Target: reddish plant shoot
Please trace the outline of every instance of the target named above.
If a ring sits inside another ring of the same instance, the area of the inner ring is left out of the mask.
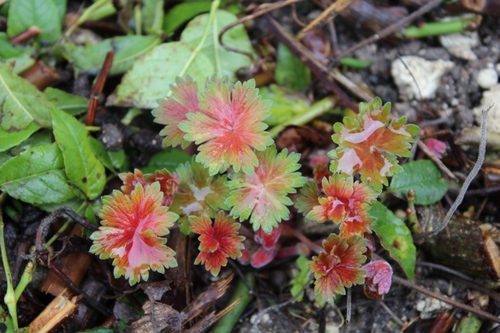
[[[207,81],[204,93],[200,95],[199,111],[186,114],[187,120],[182,121],[178,126],[185,134],[184,139],[199,144],[196,160],[208,168],[211,175],[226,171],[230,166],[236,173],[241,170],[247,174],[252,174],[259,163],[254,150],[261,151],[273,144],[273,140],[265,130],[268,126],[262,121],[269,115],[270,103],[261,99],[255,86],[255,81],[251,80],[244,83],[237,82],[234,86],[226,81],[217,79]]]
[[[363,266],[363,269],[367,271],[365,278],[364,288],[364,292],[366,296],[372,299],[381,299],[384,295],[388,293],[390,289],[392,281],[392,277],[393,271],[391,266],[385,261],[381,260],[376,260],[378,261],[373,261]]]
[[[323,243],[324,251],[320,252],[318,256],[314,256],[309,264],[311,270],[315,276],[315,290],[316,294],[321,293],[324,300],[333,305],[334,298],[336,294],[340,294],[345,295],[345,288],[349,288],[356,284],[360,284],[364,283],[364,277],[366,273],[360,266],[367,260],[363,254],[366,250],[367,241],[363,238],[358,236],[347,238],[340,237],[332,233]]]
[[[199,248],[200,252],[195,261],[195,264],[201,264],[215,276],[219,274],[221,267],[226,266],[228,257],[235,259],[242,255],[241,251],[244,247],[243,242],[245,238],[242,236],[238,236],[238,231],[240,224],[236,222],[221,210],[216,216],[213,225],[210,218],[206,216],[196,217],[190,217],[191,229],[192,232],[200,235],[199,239],[200,243]]]
[[[178,189],[179,183],[178,175],[172,174],[167,169],[157,170],[152,174],[147,174],[145,175],[139,170],[135,168],[134,173],[122,173],[118,175],[124,184],[121,188],[121,191],[125,194],[130,194],[134,190],[137,183],[139,183],[144,186],[152,184],[157,181],[160,185],[160,190],[163,194],[162,205],[166,206],[170,206],[174,200],[174,195]]]
[[[115,278],[123,276],[129,281],[130,285],[134,285],[142,279],[147,282],[150,270],[163,273],[165,268],[176,267],[175,252],[166,245],[166,238],[161,237],[169,233],[169,228],[173,226],[178,217],[176,213],[168,212],[168,207],[161,205],[163,194],[160,190],[159,181],[144,187],[141,183],[137,183],[134,190],[128,194],[115,190],[112,196],[106,196],[102,198],[103,206],[99,213],[101,220],[101,227],[89,237],[94,241],[89,252],[99,255],[100,259],[113,259],[114,273]]]
[[[415,125],[405,125],[407,117],[391,120],[389,116],[390,110],[390,102],[383,105],[380,98],[376,98],[370,103],[360,103],[359,112],[355,120],[346,116],[343,123],[336,123],[334,127],[335,133],[332,137],[333,141],[340,146],[328,154],[332,159],[331,168],[332,172],[344,173],[348,175],[353,175],[359,172],[362,181],[372,186],[377,190],[381,190],[383,185],[388,185],[387,177],[392,176],[396,173],[402,171],[402,167],[398,163],[397,156],[411,157],[410,144],[415,141],[414,137],[418,132],[419,128]]]

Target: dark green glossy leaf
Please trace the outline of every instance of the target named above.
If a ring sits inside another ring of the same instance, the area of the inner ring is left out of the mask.
[[[0,152],[7,150],[19,144],[25,140],[29,137],[40,128],[37,124],[31,123],[26,129],[15,132],[10,133],[0,129]]]
[[[108,154],[111,162],[113,166],[121,172],[123,172],[126,170],[129,163],[128,162],[127,156],[124,149],[121,149],[117,151],[108,151]]]
[[[142,36],[130,35],[125,36],[110,38],[91,46],[77,46],[67,43],[63,44],[64,52],[66,57],[73,65],[76,71],[91,74],[97,74],[101,67],[108,51],[114,51],[115,53],[112,66],[110,71],[110,75],[114,75],[121,74],[127,71],[138,57],[146,53],[161,42],[157,36]]]
[[[171,34],[184,23],[198,15],[209,11],[211,6],[211,1],[201,1],[191,2],[187,1],[179,4],[170,9],[165,16],[163,25],[163,29],[167,34]]]
[[[177,166],[186,162],[191,162],[192,156],[188,154],[183,151],[176,149],[167,149],[160,152],[153,156],[147,166],[141,169],[142,172],[147,173],[153,173],[157,170],[166,169],[171,172],[175,172]]]
[[[276,82],[280,85],[293,90],[300,91],[309,85],[311,81],[311,74],[309,68],[302,63],[285,45],[280,43],[278,46],[278,54],[275,75]]]
[[[33,122],[37,123],[40,127],[51,127],[50,111],[56,107],[34,86],[24,79],[12,73],[11,68],[4,66],[0,66],[0,128],[8,132],[21,130],[25,129]]]
[[[64,111],[73,116],[81,114],[87,111],[88,107],[88,101],[86,98],[68,93],[61,90],[49,87],[50,88],[45,89],[44,93],[51,102],[59,109]]]
[[[32,147],[19,155],[8,160],[0,168],[0,187],[2,191],[6,192],[11,196],[25,202],[37,205],[63,202],[71,199],[77,195],[78,191],[69,185],[64,170],[64,165],[61,151],[55,143],[54,144]]]
[[[41,33],[36,39],[42,42],[52,43],[58,40],[61,36],[62,21],[61,19],[60,10],[54,0],[11,0],[8,19],[7,30],[9,37],[13,37],[33,26],[36,26],[41,29]]]
[[[95,199],[101,194],[106,182],[106,176],[104,166],[98,159],[94,153],[90,145],[88,132],[83,124],[82,124],[73,117],[63,111],[55,109],[52,113],[54,135],[63,155],[65,168],[68,179],[86,195],[91,200]]]
[[[82,204],[86,201],[82,198],[76,197],[69,200],[62,202],[59,203],[47,204],[38,205],[36,206],[43,210],[48,212],[52,212],[64,207],[70,208],[71,209],[76,212],[77,211],[82,207]]]
[[[414,281],[414,274],[416,258],[416,248],[413,241],[412,235],[409,229],[403,221],[395,215],[385,206],[381,203],[377,201],[369,211],[369,214],[378,219],[373,226],[373,229],[379,238],[383,247],[388,250],[392,258],[396,260],[400,265],[410,281]]]
[[[422,205],[427,205],[435,203],[441,200],[448,190],[448,183],[441,175],[440,171],[431,160],[418,160],[407,163],[402,166],[404,171],[395,175],[392,179],[389,189],[394,195],[401,198],[405,198],[409,190],[412,189],[415,191],[415,204]]]
[[[88,138],[89,140],[90,146],[92,150],[95,155],[104,166],[109,170],[115,173],[116,173],[116,169],[115,169],[113,164],[103,143],[98,140],[94,138],[89,136]]]
[[[15,147],[8,152],[13,156],[19,155],[19,154],[32,147],[46,145],[50,144],[54,142],[52,131],[47,129],[43,129],[38,131],[33,134],[28,138]]]

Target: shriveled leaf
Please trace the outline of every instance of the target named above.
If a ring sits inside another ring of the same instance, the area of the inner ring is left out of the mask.
[[[65,57],[72,63],[76,71],[88,74],[97,74],[101,67],[108,51],[114,51],[113,64],[110,71],[110,75],[122,74],[132,67],[133,63],[140,56],[145,54],[161,42],[157,36],[142,36],[130,35],[110,38],[96,44],[88,46],[78,46],[68,43],[63,44]]]
[[[87,111],[88,107],[88,101],[86,98],[68,93],[58,89],[49,87],[43,91],[46,97],[59,109],[64,111],[69,114],[75,116],[83,113]]]
[[[377,201],[369,211],[369,214],[378,219],[372,227],[375,232],[381,241],[382,246],[388,251],[392,258],[396,260],[400,265],[410,281],[414,281],[414,274],[416,258],[416,250],[410,230],[402,220],[395,215],[386,207],[381,203]]]
[[[44,43],[52,43],[58,40],[61,36],[62,21],[58,6],[54,0],[45,0],[41,1],[37,0],[11,0],[9,10],[7,29],[8,37],[13,37],[33,26],[36,26],[42,30],[41,34],[36,39]]]
[[[142,172],[147,173],[152,173],[157,170],[164,169],[174,172],[178,166],[186,162],[191,162],[192,156],[178,149],[167,149],[161,151],[152,157],[149,162],[147,166],[141,169]]]
[[[51,120],[50,111],[56,108],[34,85],[12,73],[11,69],[5,66],[0,66],[0,128],[8,132],[26,129],[33,121],[41,127],[51,127]]]
[[[0,152],[7,150],[19,144],[29,137],[40,128],[37,124],[31,123],[26,129],[19,131],[10,133],[0,129]]]
[[[411,189],[415,191],[415,204],[422,205],[426,205],[433,204],[441,200],[448,190],[448,182],[441,175],[440,171],[431,160],[419,160],[407,163],[403,165],[403,172],[395,175],[392,180],[389,189],[394,195],[401,198],[405,198]]]
[[[114,94],[110,96],[107,101],[107,105],[112,105],[129,107],[148,108],[152,109],[158,106],[157,100],[165,97],[170,90],[170,85],[174,83],[177,76],[179,76],[187,61],[193,53],[193,49],[185,43],[181,42],[171,42],[156,46],[156,47],[134,63],[131,69],[127,72],[118,86]],[[198,84],[199,88],[202,88],[206,77],[215,71],[213,66],[204,54],[198,54],[187,70],[186,74],[191,76]]]
[[[86,197],[92,200],[96,198],[101,194],[106,182],[106,176],[104,166],[98,159],[94,153],[90,145],[88,132],[83,124],[82,124],[73,117],[63,111],[55,109],[52,113],[54,134],[56,141],[62,152],[66,173],[70,181],[84,193]]]
[[[250,221],[255,231],[261,228],[267,233],[272,233],[273,227],[277,227],[280,221],[288,218],[289,212],[287,207],[293,204],[287,195],[296,192],[295,188],[304,185],[306,179],[296,172],[300,167],[299,161],[300,155],[296,153],[289,153],[286,148],[278,154],[275,146],[271,146],[265,152],[257,152],[257,157],[259,162],[259,166],[255,168],[255,172],[250,175],[242,173],[236,173],[230,174],[231,180],[227,182],[227,186],[231,189],[231,196],[226,200],[226,204],[232,207],[230,215],[243,221],[251,216]]]
[[[0,168],[0,189],[15,198],[28,203],[38,205],[64,202],[76,196],[78,191],[69,185],[64,170],[64,165],[61,152],[57,145],[54,143],[49,145],[37,146],[29,149],[19,155],[8,160]]]
[[[209,29],[208,36],[201,51],[211,62],[219,74],[223,76],[227,76],[230,82],[236,80],[236,71],[241,68],[250,66],[251,60],[249,57],[239,53],[228,51],[221,46],[218,41],[218,36],[221,30],[226,26],[236,21],[238,18],[232,14],[223,10],[218,10],[213,20],[212,26]],[[185,42],[193,48],[197,47],[201,40],[204,33],[204,28],[208,22],[209,14],[204,14],[198,16],[190,22],[181,34],[181,42]],[[223,43],[228,46],[250,54],[255,54],[252,47],[250,40],[242,24],[227,31],[223,36]]]
[[[280,85],[293,90],[300,91],[309,85],[311,80],[311,74],[309,68],[287,48],[284,44],[280,43],[278,46],[278,55],[275,72],[276,82]]]

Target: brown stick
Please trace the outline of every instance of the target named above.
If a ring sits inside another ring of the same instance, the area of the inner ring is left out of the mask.
[[[114,51],[109,51],[106,55],[105,59],[97,78],[94,86],[91,91],[90,98],[88,103],[88,107],[86,123],[87,126],[92,126],[94,122],[96,108],[97,108],[100,96],[102,92],[107,77],[112,65],[114,56]]]
[[[343,10],[350,5],[353,0],[338,0],[333,3],[316,18],[304,28],[300,32],[297,37],[300,41],[307,32],[313,29],[318,28],[322,26],[328,22],[332,20]]]

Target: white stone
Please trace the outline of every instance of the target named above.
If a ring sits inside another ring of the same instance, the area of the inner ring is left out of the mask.
[[[496,70],[492,68],[486,68],[479,71],[477,79],[477,82],[480,87],[484,89],[488,89],[492,87],[498,83],[498,75]]]
[[[393,61],[391,65],[391,74],[396,84],[403,99],[407,100],[424,98],[425,99],[434,98],[436,90],[439,86],[442,75],[454,66],[454,62],[441,60],[433,61],[429,61],[417,56],[404,56]]]
[[[441,45],[448,50],[449,53],[456,57],[467,60],[476,60],[477,58],[476,54],[470,49],[479,45],[479,37],[477,31],[471,32],[459,33],[444,35],[440,35],[439,38]]]
[[[473,110],[475,115],[476,121],[479,125],[481,122],[481,114],[482,110],[487,110],[491,105],[492,107],[489,111],[487,119],[487,131],[496,133],[500,134],[500,84],[496,84],[488,90],[483,92],[480,106],[479,106]]]

